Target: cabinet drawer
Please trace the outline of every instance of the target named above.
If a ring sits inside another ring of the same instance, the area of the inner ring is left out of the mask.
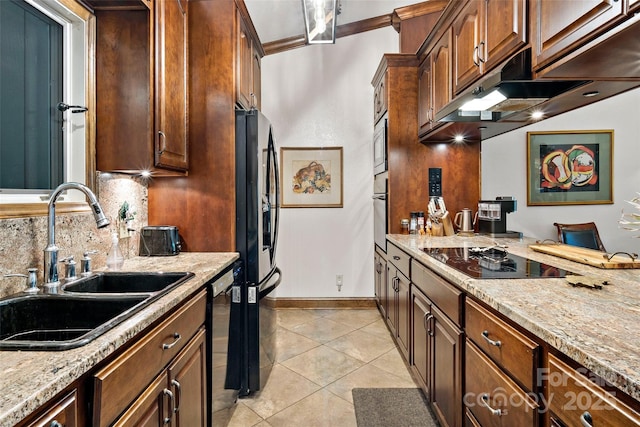
[[[410,256],[396,246],[388,242],[387,245],[387,259],[392,263],[408,278],[410,278],[410,264],[411,260]]]
[[[468,337],[492,359],[496,364],[509,373],[528,391],[536,391],[536,369],[538,365],[540,348],[538,344],[528,338],[495,316],[472,300],[466,299],[465,328]]]
[[[481,426],[486,427],[494,426],[499,427],[522,427],[537,426],[539,418],[537,403],[528,395],[497,366],[478,349],[471,341],[467,340],[466,349],[466,390],[463,400],[466,409],[470,411]]]
[[[103,426],[109,425],[138,395],[177,354],[184,347],[200,326],[204,324],[206,304],[206,291],[202,291],[185,305],[148,333],[138,342],[95,375],[94,394],[94,425]]]
[[[613,393],[607,391],[551,354],[549,354],[549,372],[547,380],[549,395],[548,400],[551,411],[569,427],[579,427],[587,425],[598,426],[640,426],[640,414],[616,398]],[[590,416],[591,421],[587,421]]]
[[[47,427],[59,425],[66,427],[75,427],[81,425],[78,421],[78,409],[77,392],[75,389],[70,393],[58,401],[50,405],[46,412],[34,422],[27,424],[27,427]]]
[[[462,307],[464,299],[464,293],[459,289],[431,271],[431,270],[414,260],[412,260],[412,281],[428,298],[458,326],[462,325]]]

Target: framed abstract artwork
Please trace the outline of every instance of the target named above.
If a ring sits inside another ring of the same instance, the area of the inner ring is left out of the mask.
[[[612,204],[613,130],[587,131],[527,132],[527,205],[533,206],[538,205]]]
[[[280,177],[282,199],[281,206],[285,208],[316,207],[343,207],[343,147],[314,148],[304,147],[282,147],[280,151],[280,158],[281,162]]]

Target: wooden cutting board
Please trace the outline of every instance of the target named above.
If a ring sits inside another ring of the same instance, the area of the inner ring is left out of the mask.
[[[563,258],[580,263],[604,269],[619,269],[640,268],[640,260],[634,260],[625,254],[618,254],[608,259],[613,254],[610,254],[591,249],[564,244],[533,244],[528,246],[535,251]]]

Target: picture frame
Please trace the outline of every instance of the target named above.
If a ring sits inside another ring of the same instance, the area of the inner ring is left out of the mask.
[[[613,130],[589,130],[587,131],[565,131],[527,132],[527,206],[535,206],[613,204]]]
[[[281,207],[286,208],[343,208],[343,147],[281,147],[280,152],[281,167],[280,171]]]

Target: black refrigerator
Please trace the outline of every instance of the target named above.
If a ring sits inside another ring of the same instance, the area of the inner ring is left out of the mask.
[[[275,261],[278,233],[280,197],[278,159],[272,126],[266,117],[257,109],[247,110],[236,110],[236,247],[244,264],[245,279],[241,285],[233,287],[232,296],[229,345],[229,365],[225,386],[238,390],[241,397],[248,395],[264,386],[275,360],[275,342],[276,320],[272,293],[281,282],[281,273]]]

